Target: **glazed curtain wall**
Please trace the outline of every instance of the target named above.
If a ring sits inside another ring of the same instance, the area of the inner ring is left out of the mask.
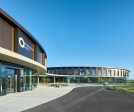
[[[113,83],[125,83],[126,82],[126,78],[114,78],[110,77],[112,78],[108,77],[103,78],[105,77],[101,78],[103,77],[55,77],[55,82],[58,83],[103,83],[101,84],[106,83],[110,83],[108,84]],[[49,79],[49,83],[53,83],[54,82],[54,78],[52,77],[46,77],[46,79]]]
[[[56,67],[58,68],[54,67],[56,68],[50,68],[46,69],[48,70],[47,72],[49,73],[63,75],[79,75],[94,76],[98,76],[102,77],[100,76],[107,77],[129,77],[129,71],[127,70],[120,69],[116,68],[118,69],[114,68],[116,69],[112,68],[94,67]]]
[[[21,92],[34,89],[37,85],[37,72],[35,70],[28,68],[23,67],[18,65],[6,62],[0,61],[0,73],[1,77],[0,78],[1,78],[0,83],[1,88],[0,89],[1,93],[0,91],[1,95],[9,94],[7,93]]]

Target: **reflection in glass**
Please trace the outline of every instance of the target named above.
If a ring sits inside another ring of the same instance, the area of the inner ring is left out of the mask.
[[[92,75],[96,75],[96,68],[92,68]]]
[[[10,91],[10,69],[7,69],[6,67],[6,93],[9,93]]]
[[[74,75],[78,75],[78,68],[74,68]]]
[[[55,69],[52,69],[52,74],[55,74],[56,73]]]
[[[113,70],[113,76],[116,76],[116,70]]]
[[[5,95],[5,68],[2,64],[1,69],[1,95]]]
[[[41,51],[39,47],[37,47],[37,62],[41,63]]]
[[[47,73],[50,73],[50,71],[51,70],[47,69]]]
[[[72,68],[68,68],[68,74],[71,75],[72,73]]]
[[[102,69],[98,68],[98,75],[101,75],[101,70]]]
[[[37,88],[37,72],[31,69],[27,68],[19,68],[22,66],[16,65],[11,63],[3,62],[4,64],[8,64],[6,65],[1,64],[1,95],[4,95],[10,93],[17,92],[18,84],[19,81],[18,80],[20,77],[20,89],[21,93],[23,91],[31,90],[35,88],[36,86]]]
[[[111,70],[108,70],[108,75],[111,76]]]
[[[84,75],[84,68],[80,68],[80,75]]]
[[[86,75],[90,75],[90,68],[86,68]]]
[[[117,76],[119,76],[119,70],[117,70]]]
[[[60,68],[57,69],[57,74],[60,74]]]
[[[66,73],[66,69],[64,68],[62,68],[62,74],[65,75]]]
[[[120,69],[120,76],[122,76],[122,71]]]
[[[32,70],[29,70],[29,89],[32,90]]]
[[[106,76],[106,69],[103,69],[103,75]]]

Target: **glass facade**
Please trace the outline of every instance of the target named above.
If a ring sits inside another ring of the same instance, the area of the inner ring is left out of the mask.
[[[122,71],[120,71],[120,76],[124,76],[122,74]]]
[[[62,67],[60,68],[61,67],[58,68],[60,72],[61,68],[62,68],[62,72],[65,73],[67,69],[68,74],[67,72],[67,74],[72,75],[78,75],[77,77],[75,76],[71,76],[73,77],[69,76],[69,77],[65,75],[63,78],[63,76],[61,77],[55,77],[56,82],[60,82],[73,83],[102,83],[102,84],[107,82],[108,83],[125,83],[126,81],[126,77],[115,77],[117,73],[118,70],[120,74],[120,72],[121,70],[124,75],[128,75],[129,73],[129,72],[124,70],[124,71],[119,69],[105,68],[95,67],[97,68],[93,67],[94,68],[87,67],[83,68],[85,67],[80,67],[80,69],[78,67],[69,67],[65,68],[67,67],[63,68]],[[53,82],[54,81],[52,77],[50,82]],[[90,73],[91,71],[93,76],[90,77],[91,74]],[[79,70],[80,70],[80,74],[79,75]],[[82,75],[84,76],[79,76]],[[51,69],[53,69],[52,67]],[[84,75],[85,73],[85,77]]]
[[[72,75],[72,68],[68,68],[68,74],[71,75]]]
[[[84,68],[80,68],[80,75],[84,75]]]
[[[109,84],[113,83],[117,84],[115,83],[125,83],[126,82],[126,78],[120,77],[122,78],[117,78],[119,77],[115,78],[111,77],[112,78],[108,77],[56,77],[55,80],[56,83],[102,83],[102,84],[106,82],[110,83]],[[48,78],[52,81],[49,82],[53,83],[53,78],[51,77]]]
[[[65,75],[66,73],[66,69],[64,68],[62,68],[62,74]]]
[[[55,69],[52,69],[52,74],[55,74],[56,73]]]
[[[57,74],[58,74],[62,73],[60,72],[60,68],[57,68]]]
[[[116,70],[113,70],[113,76],[116,76]]]
[[[86,68],[86,75],[90,75],[90,68]]]
[[[96,75],[96,68],[92,68],[92,75]]]
[[[1,61],[0,64],[1,62],[1,83],[0,81],[1,87],[1,95],[5,95],[9,93],[20,92],[21,92],[34,89],[37,85],[37,72],[35,70],[28,68],[24,67],[14,64],[6,62]]]
[[[102,69],[98,68],[98,75],[101,75],[101,70]]]
[[[106,69],[103,69],[103,75],[106,76]]]
[[[111,70],[108,70],[108,76],[111,76]]]
[[[39,47],[37,47],[37,62],[41,63],[41,51]]]
[[[74,68],[74,75],[78,75],[78,68]]]
[[[119,70],[117,70],[117,76],[119,76]]]
[[[47,73],[50,73],[50,69],[47,69]]]

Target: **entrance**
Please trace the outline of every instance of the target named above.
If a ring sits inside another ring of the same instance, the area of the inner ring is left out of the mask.
[[[17,86],[18,81],[19,77],[18,79],[19,75],[19,70],[18,69],[10,68],[7,67],[6,70],[6,86],[5,84],[6,88],[6,94],[11,93],[17,92],[18,91]]]

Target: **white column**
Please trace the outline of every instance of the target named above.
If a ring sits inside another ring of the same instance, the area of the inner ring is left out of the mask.
[[[55,82],[55,75],[54,77],[54,84]]]
[[[39,75],[38,77],[38,87],[39,85]]]

